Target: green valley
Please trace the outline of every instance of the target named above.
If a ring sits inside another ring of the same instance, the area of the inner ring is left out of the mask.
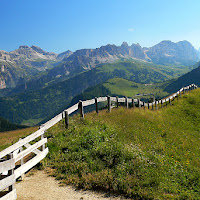
[[[149,93],[154,94],[154,95],[156,99],[159,99],[168,95],[169,95],[169,93],[165,91],[164,90],[164,89],[167,85],[171,83],[171,80],[163,82],[164,83],[158,83],[144,84],[138,83],[128,80],[121,78],[114,78],[108,80],[101,84],[95,85],[97,86],[90,87],[82,93],[74,97],[71,102],[71,105],[74,104],[80,100],[84,100],[91,99],[98,96],[104,96],[108,95],[113,96],[123,96],[139,98],[135,96],[138,94],[144,94],[142,93],[149,94]],[[149,99],[153,95],[149,95],[146,97],[139,97],[142,98]]]
[[[52,118],[54,114],[60,112],[68,106],[70,105],[71,101],[75,96],[84,92],[88,87],[97,85],[104,82],[108,80],[116,77],[125,79],[139,83],[151,84],[157,82],[162,82],[174,77],[176,76],[168,69],[165,70],[156,65],[143,62],[136,61],[135,63],[128,61],[122,62],[115,62],[117,63],[103,65],[88,71],[82,73],[72,78],[53,85],[44,88],[40,90],[18,94],[18,95],[6,97],[0,99],[0,107],[1,115],[12,122],[20,124],[31,125],[39,124],[42,121]]]

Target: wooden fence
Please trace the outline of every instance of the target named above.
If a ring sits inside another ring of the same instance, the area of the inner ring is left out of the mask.
[[[178,98],[183,94],[198,87],[194,84],[190,85],[182,88],[177,92],[168,97],[151,103],[146,103],[139,100],[141,99],[130,98],[124,97],[122,98],[106,96],[108,97],[100,97],[90,100],[82,101],[65,110],[44,124],[40,126],[39,130],[38,130],[25,138],[21,139],[17,142],[4,150],[0,152],[0,192],[3,194],[0,196],[0,200],[13,200],[17,198],[15,186],[16,179],[23,176],[25,173],[38,163],[44,158],[45,158],[48,152],[48,148],[44,145],[47,143],[47,138],[45,138],[45,131],[63,119],[65,119],[65,124],[67,129],[69,126],[69,115],[79,109],[81,117],[84,118],[84,107],[89,106],[95,104],[97,113],[99,112],[98,103],[101,102],[107,102],[108,111],[111,112],[112,102],[115,102],[117,108],[121,102],[126,104],[124,105],[128,108],[131,103],[133,109],[136,104],[139,108],[143,107],[149,109],[157,110],[159,105],[161,108],[165,105],[166,107],[168,103],[170,106],[173,99]]]

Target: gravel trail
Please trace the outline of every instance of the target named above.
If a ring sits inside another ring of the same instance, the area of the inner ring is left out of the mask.
[[[28,177],[27,175],[24,180],[19,182],[16,184],[17,194],[17,200],[120,200],[125,199],[127,198],[117,196],[119,197],[110,196],[106,195],[106,194],[89,191],[76,190],[71,186],[60,186],[58,181],[51,177],[44,171],[32,170],[34,171],[29,172],[29,173]]]

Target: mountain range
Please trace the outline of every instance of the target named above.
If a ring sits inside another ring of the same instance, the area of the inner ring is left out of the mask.
[[[117,89],[120,84],[128,84],[128,94],[132,96],[135,90],[131,88],[136,85],[141,88],[146,88],[145,84],[152,85],[151,91],[156,91],[158,99],[159,98],[172,92],[179,89],[186,84],[184,78],[179,77],[182,75],[196,68],[198,75],[199,64],[199,53],[189,42],[185,41],[174,43],[170,41],[164,41],[150,48],[143,48],[138,44],[133,44],[130,46],[124,42],[121,46],[109,45],[94,49],[82,49],[74,52],[68,51],[59,54],[47,52],[36,46],[20,46],[20,48],[11,52],[0,51],[0,96],[0,112],[2,117],[14,123],[26,125],[34,125],[44,122],[74,103],[80,97],[86,98],[91,96],[100,95],[105,95],[105,93],[121,95],[125,94]],[[189,81],[198,84],[198,82],[193,81],[193,70],[190,75],[184,75]],[[159,82],[165,82],[160,87],[163,90],[153,88]],[[94,87],[88,94],[88,87]],[[108,81],[114,78],[119,78],[112,81]],[[107,85],[103,84],[107,81]]]
[[[175,66],[189,66],[194,64],[200,60],[200,54],[189,42],[185,41],[174,43],[170,41],[163,41],[158,44],[150,48],[142,47],[138,44],[132,44],[130,47],[125,41],[121,46],[111,45],[110,44],[94,49],[81,49],[74,52],[68,50],[62,53],[58,54],[51,52],[47,52],[36,46],[20,46],[16,51],[7,52],[0,49],[0,89],[6,89],[13,88],[17,86],[19,87],[19,91],[27,89],[28,90],[32,90],[45,87],[72,77],[84,71],[90,70],[102,64],[108,63],[112,63],[118,60],[128,60],[126,59],[140,60],[156,64]]]

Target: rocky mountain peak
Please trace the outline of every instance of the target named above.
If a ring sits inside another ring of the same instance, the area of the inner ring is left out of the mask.
[[[146,51],[147,56],[150,58],[151,58],[152,62],[156,64],[160,64],[164,65],[171,64],[190,65],[195,64],[195,62],[199,61],[199,54],[196,49],[192,46],[192,44],[187,41],[182,41],[175,43],[171,41],[167,40],[165,40],[154,46],[149,48]]]
[[[73,54],[73,52],[69,50],[66,51],[57,55],[57,59],[61,60],[68,57]]]
[[[122,47],[128,47],[128,43],[127,42],[123,42],[121,46]]]
[[[39,53],[42,53],[43,54],[47,52],[45,51],[39,47],[34,45],[32,45],[31,48],[35,51]]]
[[[23,45],[18,48],[20,49],[30,49],[30,47],[25,45]]]

